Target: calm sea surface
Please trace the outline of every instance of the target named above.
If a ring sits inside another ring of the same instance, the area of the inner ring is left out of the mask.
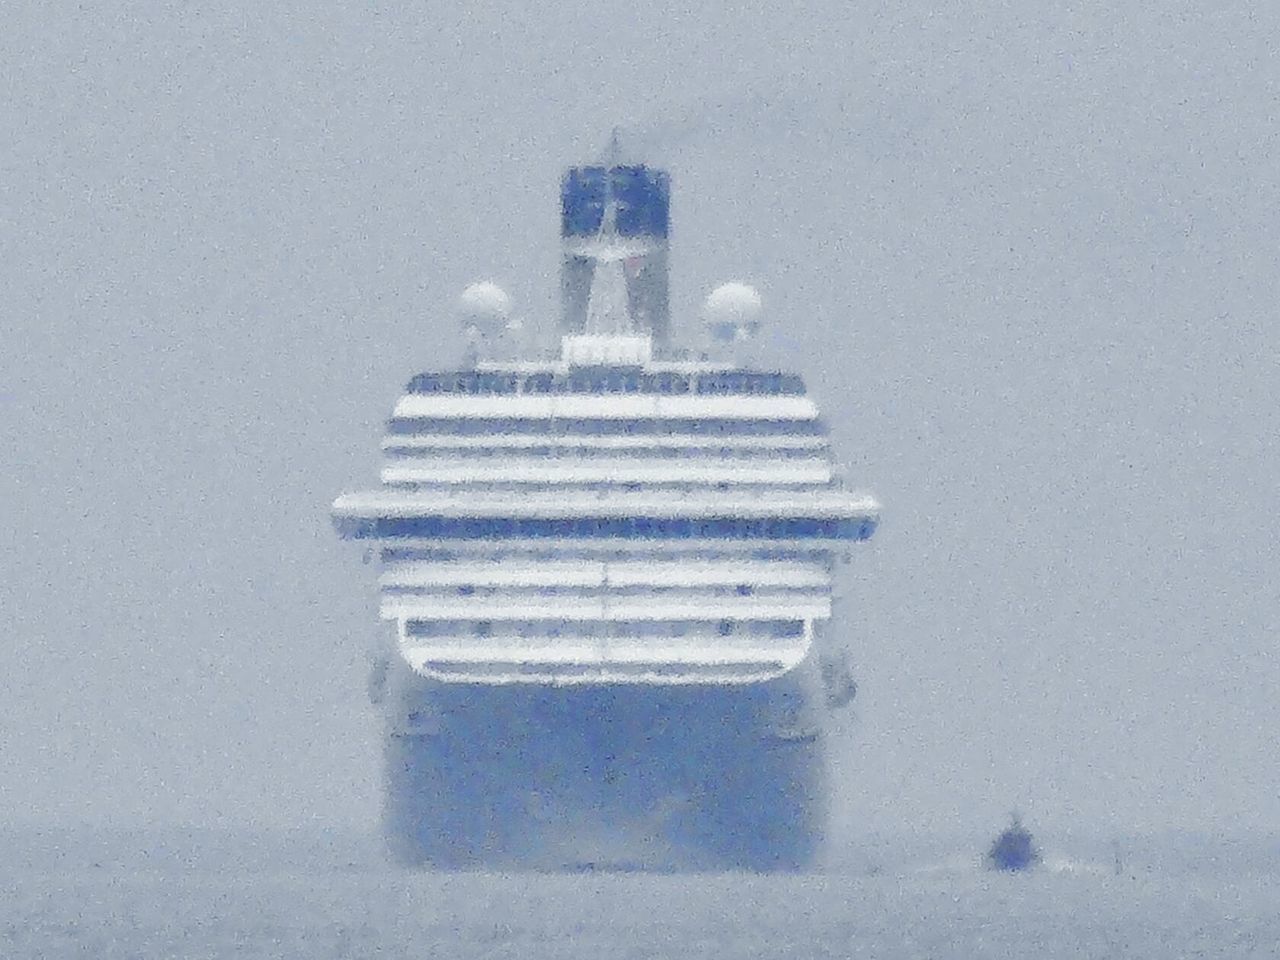
[[[1160,869],[1051,859],[1038,872],[1020,876],[993,875],[961,857],[907,869],[837,872],[808,876],[712,876],[424,874],[382,868],[222,869],[21,868],[0,883],[0,957],[137,957],[461,958],[799,958],[812,957],[925,958],[1280,958],[1280,873],[1253,869]]]

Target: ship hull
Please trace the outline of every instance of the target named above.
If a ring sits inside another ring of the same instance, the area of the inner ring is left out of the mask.
[[[765,684],[664,687],[625,684],[574,686],[441,684],[422,679],[405,672],[390,701],[386,745],[385,829],[393,855],[404,864],[467,869],[799,870],[811,865],[819,852],[826,816],[824,749],[810,670],[800,669]]]

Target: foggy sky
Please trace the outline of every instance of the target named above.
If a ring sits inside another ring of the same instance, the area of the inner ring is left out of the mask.
[[[497,280],[536,329],[548,329],[557,302],[557,183],[562,166],[596,157],[615,124],[673,174],[672,297],[676,334],[692,337],[700,298],[725,279],[761,287],[775,362],[804,373],[830,423],[852,486],[872,488],[885,504],[883,527],[847,570],[848,629],[861,683],[856,718],[839,736],[840,822],[853,831],[984,829],[1014,807],[1051,829],[1275,829],[1280,825],[1274,519],[1280,501],[1277,201],[1280,14],[1268,4],[839,4],[691,8],[606,1],[588,5],[409,5],[7,6],[0,41],[0,503],[0,804],[12,820],[368,825],[378,810],[378,727],[365,699],[365,653],[378,639],[374,569],[332,534],[326,511],[335,494],[375,483],[381,422],[411,374],[461,359],[451,303],[468,281]]]

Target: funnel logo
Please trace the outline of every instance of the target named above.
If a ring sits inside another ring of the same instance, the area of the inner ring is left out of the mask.
[[[666,341],[669,325],[667,250],[669,202],[669,178],[665,172],[642,166],[592,167],[571,168],[562,182],[561,199],[562,227],[562,257],[561,280],[562,306],[561,333],[578,334],[587,331],[592,288],[602,261],[620,259],[630,317],[660,344]]]

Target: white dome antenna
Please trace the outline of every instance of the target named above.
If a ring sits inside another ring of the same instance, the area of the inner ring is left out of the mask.
[[[738,343],[754,339],[759,332],[762,313],[762,300],[757,290],[749,285],[733,282],[718,286],[707,297],[702,310],[702,320],[713,341],[722,344]]]
[[[464,289],[457,302],[459,320],[468,343],[468,352],[475,357],[490,355],[509,326],[511,315],[511,300],[504,290],[496,284],[485,281],[471,284]]]

